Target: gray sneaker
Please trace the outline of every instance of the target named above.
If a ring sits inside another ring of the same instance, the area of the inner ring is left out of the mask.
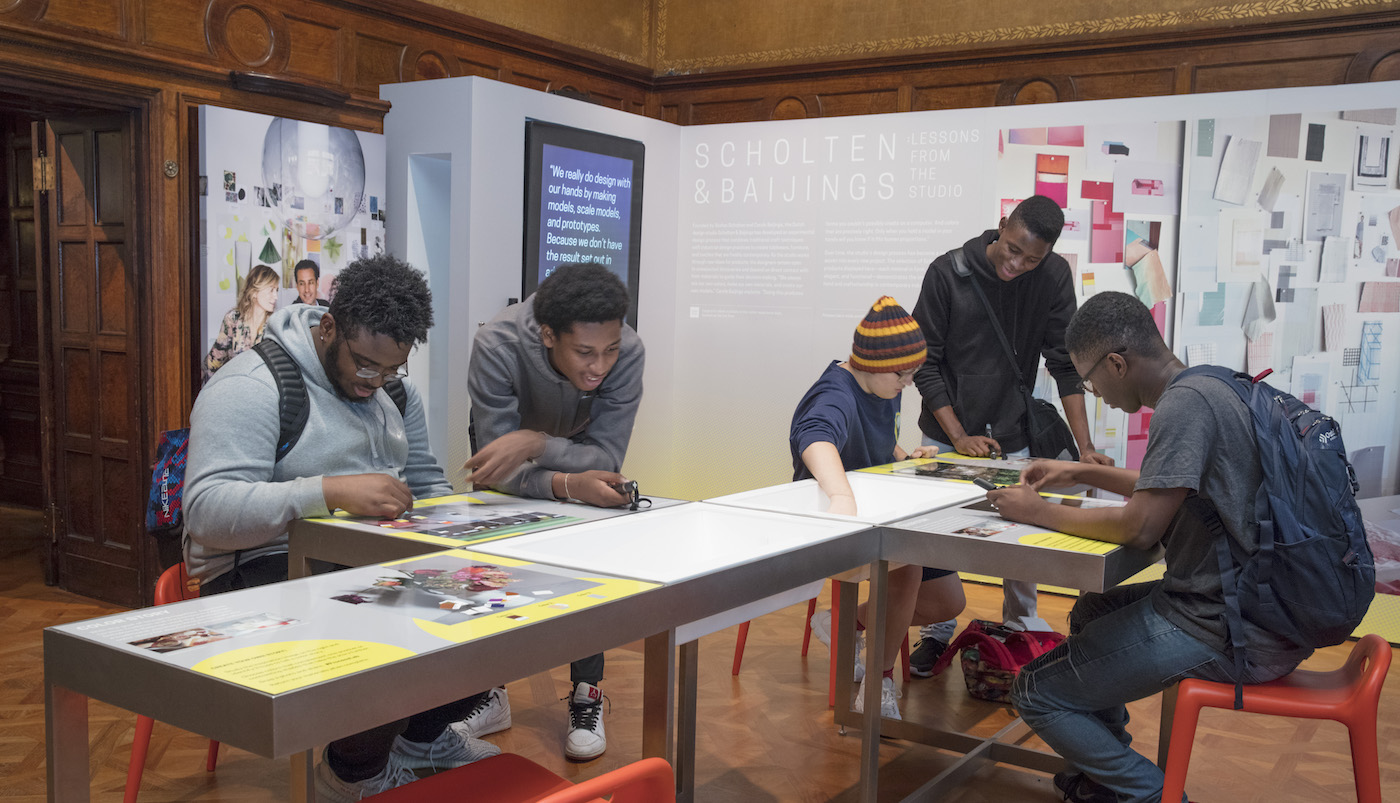
[[[351,803],[412,782],[418,779],[412,770],[404,765],[400,756],[392,751],[385,768],[379,774],[357,782],[344,781],[332,771],[323,751],[322,761],[317,765],[314,776],[317,803]]]
[[[478,738],[508,729],[513,725],[508,694],[505,688],[497,687],[492,689],[474,705],[463,720],[451,724],[451,728],[461,736]]]
[[[447,728],[431,743],[412,742],[401,736],[395,738],[392,755],[398,756],[401,764],[411,770],[424,769],[436,772],[452,769],[500,754],[500,748],[493,744],[473,737],[464,737],[451,728]]]
[[[911,652],[909,661],[910,667],[910,674],[917,677],[925,678],[933,676],[933,670],[939,659],[948,648],[948,644],[936,638],[925,636],[918,641]]]

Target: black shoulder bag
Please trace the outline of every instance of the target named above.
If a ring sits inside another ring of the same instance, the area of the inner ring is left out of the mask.
[[[956,274],[969,280],[984,309],[1010,364],[1027,411],[1023,423],[1030,455],[1036,457],[1060,458],[1067,452],[1071,460],[1079,460],[1079,451],[1070,429],[1054,405],[1047,401],[1034,398],[1024,383],[1012,349],[987,298],[968,265],[962,247],[951,251]]]

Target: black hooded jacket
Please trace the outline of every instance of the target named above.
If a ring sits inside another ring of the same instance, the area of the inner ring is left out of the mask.
[[[990,433],[1008,454],[1026,447],[1024,425],[1025,403],[1009,363],[971,282],[979,282],[1017,357],[1017,368],[1027,388],[1033,388],[1042,354],[1061,397],[1083,393],[1064,344],[1065,329],[1077,306],[1072,273],[1065,259],[1051,251],[1038,267],[1007,282],[997,277],[985,251],[997,239],[998,231],[992,228],[962,246],[972,276],[957,276],[950,251],[934,260],[928,267],[913,314],[927,340],[928,358],[914,379],[923,401],[919,425],[925,436],[952,444],[931,411],[951,405],[968,436]]]

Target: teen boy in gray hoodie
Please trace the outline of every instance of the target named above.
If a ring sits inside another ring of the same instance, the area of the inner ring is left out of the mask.
[[[570,499],[606,508],[624,504],[628,499],[616,488],[624,479],[620,474],[642,393],[644,346],[634,330],[624,323],[630,297],[623,282],[604,267],[592,263],[558,267],[526,301],[511,306],[476,332],[467,378],[470,397],[473,456],[466,462],[473,484],[531,498]],[[572,692],[569,697],[570,723],[565,749],[567,759],[593,760],[607,749],[601,712],[604,657],[601,653],[571,664]],[[509,703],[504,688],[497,688],[458,728],[465,735],[478,737],[510,727]]]
[[[257,352],[243,352],[228,362],[202,390],[192,411],[185,497],[187,528],[186,564],[206,595],[287,579],[287,530],[293,519],[326,515],[338,508],[360,516],[396,517],[412,507],[414,499],[453,492],[429,448],[422,400],[410,381],[404,383],[408,401],[403,415],[382,389],[385,380],[402,375],[411,349],[425,340],[432,323],[431,296],[421,273],[388,254],[352,262],[339,275],[339,290],[330,307],[297,305],[278,311],[268,321],[265,337],[279,343],[300,367],[307,394],[308,420],[299,440],[281,461],[273,461],[279,434],[279,393],[268,366]],[[331,743],[316,771],[317,796],[322,801],[356,800],[415,780],[413,768],[447,769],[500,752],[494,745],[461,737],[446,726],[463,717],[476,701],[470,698]]]

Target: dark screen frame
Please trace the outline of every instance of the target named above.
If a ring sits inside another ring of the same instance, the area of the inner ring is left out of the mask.
[[[628,160],[632,165],[631,201],[628,222],[628,261],[625,281],[630,299],[626,322],[636,329],[639,292],[645,150],[643,142],[533,119],[527,119],[525,125],[526,162],[525,167],[522,290],[522,298],[527,298],[536,291],[540,282],[541,264],[539,243],[542,226],[548,215],[544,206],[544,187],[548,177],[544,175],[543,152],[546,145],[560,147]]]

